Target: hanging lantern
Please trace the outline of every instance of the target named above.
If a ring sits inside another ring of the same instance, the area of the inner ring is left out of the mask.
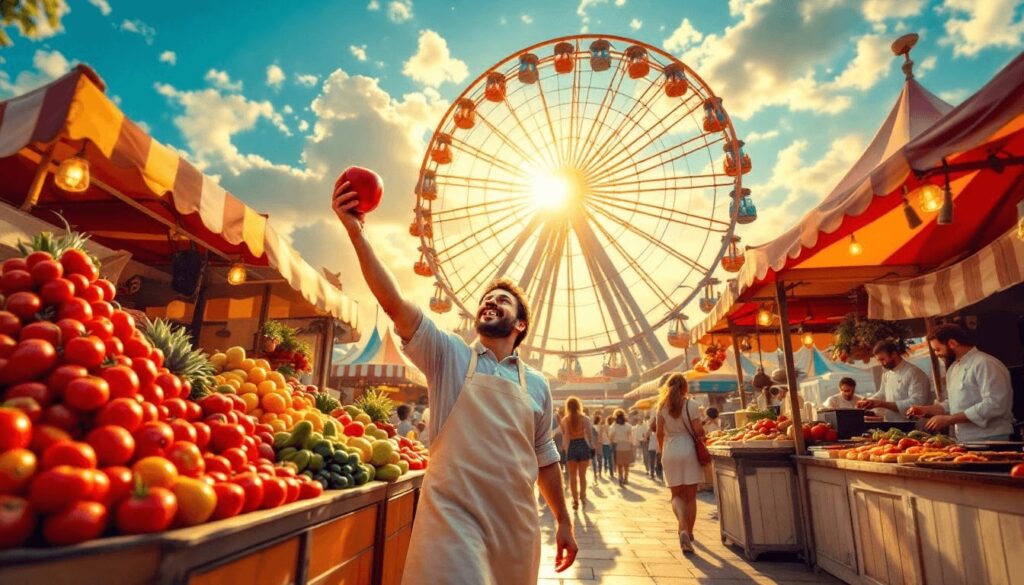
[[[650,70],[650,68],[647,51],[643,47],[636,45],[632,45],[626,49],[625,56],[628,62],[628,74],[631,79],[639,79],[647,76]]]
[[[685,349],[689,347],[690,343],[689,333],[685,325],[685,321],[689,318],[685,315],[681,315],[676,317],[668,333],[668,342],[670,346],[678,348]]]
[[[704,111],[703,128],[705,132],[720,132],[724,129],[726,122],[726,115],[722,103],[722,98],[716,97],[705,99],[703,106]]]
[[[590,48],[591,55],[590,59],[592,71],[601,72],[610,68],[611,59],[610,58],[610,44],[607,40],[599,39],[591,43]]]
[[[671,98],[680,97],[685,94],[688,89],[688,83],[682,65],[678,63],[671,63],[664,69],[665,79],[664,90],[667,96]]]
[[[575,48],[573,44],[568,42],[560,42],[554,46],[554,66],[556,73],[561,74],[572,73],[574,66],[574,62]]]
[[[436,284],[435,287],[435,291],[429,302],[429,306],[432,311],[439,314],[443,314],[448,312],[451,310],[452,306],[451,300],[447,298],[440,284]]]
[[[475,123],[475,101],[465,98],[460,98],[457,103],[457,108],[454,115],[454,122],[456,126],[461,129],[471,129]]]
[[[916,193],[922,211],[932,213],[939,211],[942,205],[943,199],[943,189],[937,185],[931,184],[926,184],[919,188]]]
[[[240,285],[247,281],[247,272],[244,264],[240,262],[236,262],[230,267],[227,273],[227,280],[230,285]]]
[[[855,256],[860,256],[863,252],[863,247],[856,239],[854,234],[851,234],[850,237],[849,247],[849,251],[850,255]]]
[[[436,175],[434,171],[428,170],[425,171],[416,187],[415,192],[418,195],[423,199],[427,201],[432,201],[436,200],[437,196]]]
[[[775,316],[771,311],[767,308],[762,307],[758,312],[756,317],[758,325],[762,327],[768,327],[773,323]]]
[[[739,271],[744,264],[745,260],[743,253],[739,251],[738,246],[740,238],[734,235],[730,238],[727,250],[720,263],[725,271],[734,273]]]
[[[747,224],[751,223],[757,219],[757,210],[750,196],[751,190],[744,187],[741,191],[741,197],[737,200],[736,194],[735,190],[730,193],[733,201],[736,206],[736,221],[740,224]]]
[[[537,70],[538,59],[537,55],[530,53],[526,53],[520,57],[518,75],[518,79],[521,83],[528,84],[532,84],[536,82],[538,78],[538,68]]]
[[[814,338],[812,333],[808,332],[803,335],[802,340],[804,345],[809,347],[814,344]]]
[[[90,184],[90,168],[87,160],[78,156],[73,156],[61,162],[55,174],[55,184],[61,189],[68,192],[79,193],[86,191]]]
[[[415,262],[413,269],[415,274],[425,277],[431,277],[435,274],[429,263],[426,259],[424,254],[421,253],[420,259]]]
[[[500,102],[504,101],[506,94],[506,80],[503,74],[496,72],[492,72],[486,77],[485,92],[485,96],[487,100],[494,102]]]
[[[434,140],[434,145],[431,151],[431,159],[438,164],[448,164],[452,162],[451,143],[451,139],[450,135],[441,133],[436,136]]]
[[[709,313],[717,303],[720,297],[715,291],[714,287],[721,282],[717,279],[709,279],[705,285],[704,296],[700,298],[699,303],[700,310],[705,313]]]
[[[744,152],[743,148],[746,144],[741,140],[736,140],[735,145],[736,154],[734,152],[733,143],[729,140],[722,146],[726,156],[724,163],[724,171],[726,175],[735,177],[736,176],[746,174],[750,172],[752,167],[751,161],[748,155]],[[738,155],[740,162],[738,166],[734,156]]]

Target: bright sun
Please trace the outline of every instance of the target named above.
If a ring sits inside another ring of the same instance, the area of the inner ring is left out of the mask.
[[[554,170],[542,169],[530,174],[529,192],[537,206],[546,209],[552,210],[565,208],[570,202],[581,198],[585,189],[579,173],[571,169],[560,169]]]

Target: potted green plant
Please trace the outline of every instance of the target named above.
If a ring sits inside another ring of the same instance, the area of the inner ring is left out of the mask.
[[[907,347],[906,341],[910,335],[910,331],[903,325],[897,322],[881,320],[868,319],[852,313],[847,315],[834,331],[835,340],[831,348],[831,356],[833,360],[845,362],[856,360],[869,361],[871,357],[871,350],[877,342],[885,340],[895,341],[901,352],[905,352]]]
[[[278,321],[270,320],[264,323],[260,330],[260,346],[263,351],[269,353],[274,352],[277,347],[284,339],[284,325]]]

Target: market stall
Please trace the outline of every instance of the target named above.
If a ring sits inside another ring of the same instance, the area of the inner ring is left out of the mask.
[[[418,402],[426,397],[426,377],[399,349],[393,333],[389,328],[383,328],[383,335],[380,328],[375,328],[362,350],[343,363],[336,365],[331,380],[331,386],[340,389],[345,396],[352,395],[370,387],[386,389],[395,394],[395,400],[402,402]]]

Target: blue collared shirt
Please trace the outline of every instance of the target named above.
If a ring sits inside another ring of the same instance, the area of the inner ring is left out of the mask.
[[[430,409],[429,437],[437,437],[453,408],[462,389],[473,351],[478,353],[476,373],[495,376],[519,384],[518,368],[521,363],[517,354],[510,355],[499,362],[493,352],[478,342],[471,348],[459,335],[441,330],[424,314],[417,329],[408,341],[403,340],[403,351],[409,358],[426,376]],[[525,368],[526,385],[534,415],[534,445],[538,466],[542,467],[558,462],[560,458],[552,434],[552,398],[549,386],[543,374],[522,363]]]

